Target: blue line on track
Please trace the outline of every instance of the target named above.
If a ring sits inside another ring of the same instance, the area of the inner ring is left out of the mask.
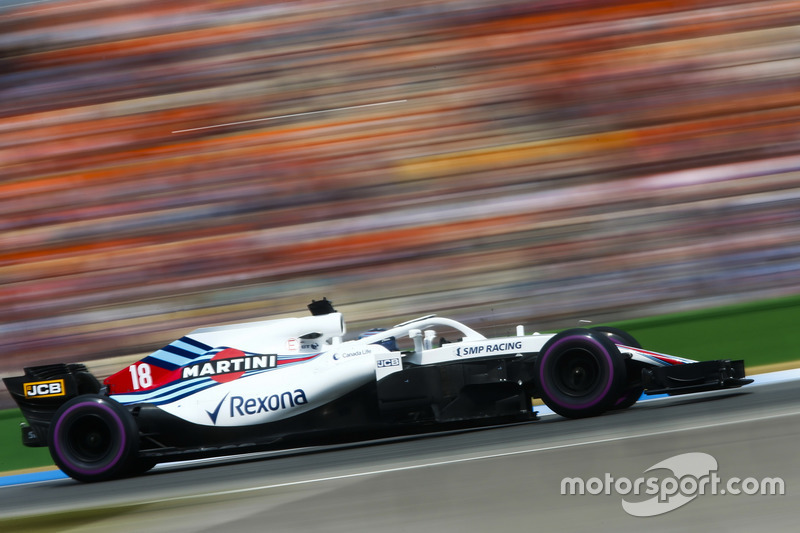
[[[59,470],[50,470],[48,471],[4,476],[0,476],[0,487],[5,486],[24,484],[68,478],[68,476]]]

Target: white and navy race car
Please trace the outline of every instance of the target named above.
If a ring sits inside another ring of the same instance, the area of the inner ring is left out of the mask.
[[[21,430],[25,446],[48,446],[58,468],[79,481],[97,481],[141,473],[160,462],[336,441],[440,426],[435,423],[494,423],[536,418],[531,398],[539,398],[556,413],[569,418],[587,417],[632,405],[644,393],[678,394],[746,385],[743,361],[722,360],[699,362],[644,350],[628,333],[612,328],[574,328],[555,334],[526,334],[520,325],[513,337],[488,338],[458,321],[429,315],[386,329],[372,330],[353,340],[342,340],[346,332],[344,320],[327,299],[310,303],[311,316],[237,324],[196,330],[105,379],[102,385],[81,363],[26,367],[24,376],[3,379],[28,422]]]

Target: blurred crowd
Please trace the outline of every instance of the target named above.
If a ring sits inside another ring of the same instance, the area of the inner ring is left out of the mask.
[[[0,375],[37,362],[84,361],[151,350],[203,325],[303,313],[306,302],[326,295],[345,316],[352,332],[435,312],[502,335],[519,322],[540,329],[574,326],[579,319],[608,321],[798,293],[800,279],[800,1],[409,0],[401,3],[373,0],[269,2],[245,0],[218,2],[131,0],[2,1],[0,9]]]

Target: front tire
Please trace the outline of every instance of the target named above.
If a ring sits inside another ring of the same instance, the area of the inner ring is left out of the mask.
[[[124,406],[104,396],[93,394],[88,394],[73,398],[60,407],[51,422],[48,442],[51,455],[56,464],[64,473],[77,480],[86,482],[101,481],[124,476],[130,472],[137,459],[138,449],[138,428],[132,415]]]
[[[546,343],[536,361],[534,368],[538,393],[547,406],[560,415],[570,418],[580,418],[598,415],[611,408],[624,391],[626,380],[626,370],[623,358],[613,341],[602,333],[580,328],[560,332]]]
[[[640,399],[644,391],[641,378],[641,372],[636,372],[637,369],[628,367],[628,382],[622,394],[611,408],[615,410],[622,410],[632,406]],[[629,333],[620,329],[608,326],[599,326],[591,329],[600,332],[604,334],[616,344],[620,344],[634,348],[642,348],[638,340]]]

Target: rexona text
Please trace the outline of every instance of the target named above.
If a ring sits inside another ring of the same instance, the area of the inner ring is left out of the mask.
[[[239,396],[232,396],[230,399],[230,417],[253,415],[266,412],[281,410],[301,405],[307,404],[308,400],[304,389],[297,389],[292,392],[288,391],[283,393],[254,398],[246,398]]]

